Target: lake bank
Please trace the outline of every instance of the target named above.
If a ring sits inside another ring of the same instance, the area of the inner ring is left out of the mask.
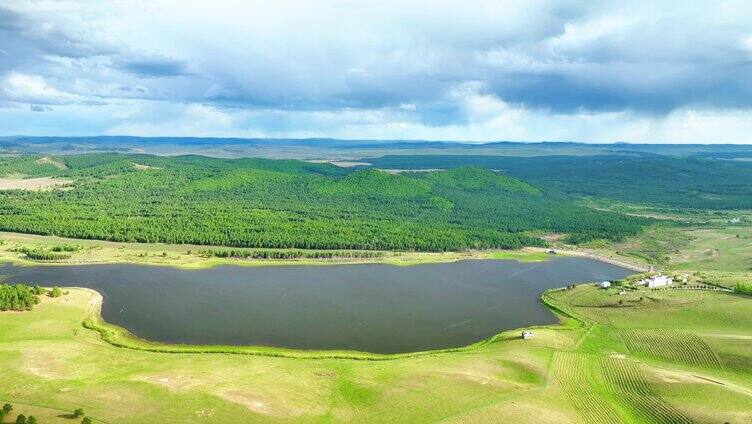
[[[269,421],[300,422],[445,421],[448,415],[466,417],[468,422],[535,422],[544,418],[572,417],[561,421],[577,421],[578,413],[568,394],[597,383],[592,400],[618,399],[621,403],[640,395],[643,385],[627,395],[608,391],[608,375],[602,373],[601,363],[617,365],[616,372],[633,371],[637,365],[643,382],[701,423],[720,417],[731,422],[745,422],[751,415],[748,392],[752,384],[748,369],[692,368],[682,362],[630,351],[621,339],[622,332],[653,331],[657,320],[666,323],[662,338],[683,350],[688,335],[698,334],[716,353],[742,367],[748,359],[750,300],[720,293],[661,292],[659,297],[680,302],[693,294],[696,301],[679,308],[657,304],[644,308],[587,308],[601,296],[610,294],[587,286],[572,290],[556,292],[550,296],[555,305],[585,320],[585,326],[556,324],[534,330],[535,338],[523,341],[515,329],[462,350],[389,355],[270,350],[271,354],[236,347],[222,352],[218,347],[174,346],[147,344],[120,346],[104,342],[100,333],[81,328],[81,322],[91,318],[93,294],[76,288],[60,298],[46,298],[30,312],[0,314],[0,369],[9,370],[0,376],[0,398],[13,404],[15,413],[33,414],[49,422],[63,422],[59,414],[81,407],[98,422],[160,422],[168,414],[174,422],[246,422]],[[584,362],[576,380],[561,364],[574,355]],[[573,305],[567,298],[584,298],[590,299],[582,307]],[[693,376],[698,375],[724,384],[711,383]],[[592,380],[587,369],[598,371]],[[488,399],[500,399],[487,408]],[[631,422],[626,413],[619,422]],[[366,398],[367,403],[352,401]]]
[[[406,252],[378,251],[382,256],[366,258],[311,259],[270,260],[205,257],[198,254],[202,250],[218,250],[237,249],[228,247],[200,245],[115,242],[96,240],[80,239],[7,232],[0,232],[0,263],[6,262],[21,266],[56,266],[102,264],[134,264],[163,266],[184,269],[205,269],[223,265],[254,266],[377,264],[387,264],[401,266],[436,263],[448,263],[463,260],[486,259],[508,259],[524,262],[540,262],[556,256],[545,253],[550,249],[530,247],[514,250],[481,250],[457,252]],[[20,247],[45,248],[64,245],[81,246],[80,250],[71,254],[71,258],[63,260],[46,262],[26,259],[24,254],[13,250]],[[595,252],[575,248],[557,249],[558,256],[584,256],[640,272],[649,270],[646,265],[622,258],[614,258],[602,252]],[[256,249],[248,248],[244,250],[261,250],[284,251],[286,249]]]
[[[556,257],[544,262],[520,262],[508,260],[471,260],[440,264],[426,264],[404,267],[381,264],[254,267],[221,266],[202,270],[182,270],[174,268],[133,265],[74,265],[62,267],[30,267],[0,266],[0,270],[10,281],[44,285],[77,286],[98,290],[104,298],[103,317],[105,321],[124,327],[139,338],[171,344],[272,346],[306,350],[352,350],[388,354],[463,347],[488,338],[505,330],[529,326],[554,324],[557,318],[538,301],[539,294],[547,289],[573,283],[621,278],[632,271],[586,258]]]

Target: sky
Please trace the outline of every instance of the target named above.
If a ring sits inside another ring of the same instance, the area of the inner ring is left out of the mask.
[[[752,143],[752,1],[654,1],[358,0],[193,1],[3,0],[0,4],[0,135],[118,135],[440,140],[475,142],[504,140],[525,141]]]

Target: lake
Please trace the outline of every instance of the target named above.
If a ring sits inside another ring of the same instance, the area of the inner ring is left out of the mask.
[[[169,343],[238,345],[259,345],[303,349],[343,349],[382,353],[395,353],[464,346],[509,329],[557,322],[555,316],[537,300],[543,290],[572,283],[618,279],[630,274],[629,270],[587,258],[557,257],[543,262],[527,263],[505,260],[469,260],[450,263],[407,266],[372,264],[309,266],[218,266],[210,269],[196,270],[129,264],[19,267],[8,264],[0,265],[0,275],[8,281],[42,285],[75,286],[95,289],[103,295],[102,317],[107,321],[122,326],[141,338]]]

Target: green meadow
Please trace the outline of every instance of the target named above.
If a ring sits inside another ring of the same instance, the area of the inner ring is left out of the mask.
[[[351,353],[311,352],[300,357],[269,356],[283,351],[239,351],[224,353],[192,353],[197,347],[178,354],[152,351],[167,347],[128,343],[127,335],[119,337],[121,348],[105,341],[100,332],[83,327],[83,321],[97,320],[99,296],[85,289],[71,289],[59,299],[46,297],[30,312],[0,312],[0,401],[13,404],[13,413],[33,414],[43,422],[71,422],[67,415],[79,406],[96,422],[150,423],[169,422],[535,422],[714,422],[747,423],[752,417],[752,298],[730,293],[699,290],[639,291],[619,296],[617,289],[599,290],[589,285],[546,293],[542,299],[562,317],[559,325],[534,329],[534,339],[523,341],[515,330],[458,351],[389,357],[372,357]]]
[[[524,341],[516,329],[459,349],[394,355],[341,351],[300,351],[261,347],[167,345],[140,340],[99,318],[100,295],[86,289],[66,288],[62,297],[43,296],[30,312],[0,311],[0,403],[14,406],[3,422],[12,423],[18,414],[33,415],[42,423],[77,423],[70,414],[79,407],[97,423],[234,423],[238,422],[333,423],[475,423],[480,422],[623,423],[752,423],[752,297],[721,290],[601,290],[589,284],[543,293],[540,299],[561,319],[557,325],[533,328],[534,338]],[[378,262],[406,265],[482,258],[542,261],[551,247],[563,253],[657,267],[661,271],[728,288],[752,281],[752,238],[747,211],[682,210],[685,199],[677,194],[665,197],[665,205],[639,207],[607,201],[580,203],[565,185],[555,194],[547,184],[546,166],[538,166],[536,185],[472,168],[395,176],[371,170],[341,170],[329,165],[253,160],[226,161],[195,157],[161,158],[144,155],[69,156],[59,163],[34,157],[5,159],[4,170],[29,176],[68,178],[72,186],[4,191],[2,229],[41,234],[0,233],[0,262],[34,265],[128,262],[194,268],[226,264],[261,265]],[[224,227],[255,234],[259,239],[248,245],[224,239],[235,234]],[[729,209],[747,207],[747,196],[726,194]],[[233,254],[203,254],[211,245],[233,246]],[[615,199],[629,203],[638,194],[622,187]],[[212,231],[195,231],[194,217],[205,217]],[[216,200],[236,199],[240,201],[217,213]],[[325,259],[314,257],[324,250],[352,253]],[[592,196],[609,190],[609,186],[588,187]],[[105,212],[127,210],[125,221]],[[133,236],[134,229],[151,231],[145,239]],[[148,203],[131,204],[134,192]],[[299,228],[303,228],[305,242],[295,242]],[[280,259],[257,259],[261,251]],[[525,251],[497,249],[530,245]],[[326,220],[338,213],[334,227]],[[701,195],[703,185],[690,185]],[[294,194],[283,189],[291,181]]]

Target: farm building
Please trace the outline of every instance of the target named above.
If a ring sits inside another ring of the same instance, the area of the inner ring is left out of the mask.
[[[673,279],[664,275],[655,276],[645,279],[641,280],[636,283],[638,285],[643,285],[649,288],[654,288],[661,287],[669,285],[673,283]]]
[[[522,332],[522,338],[526,340],[528,339],[532,339],[533,337],[533,332],[529,330],[526,330]]]
[[[600,283],[599,282],[599,287],[605,289],[610,287],[611,285],[612,284],[608,281],[604,281]]]

